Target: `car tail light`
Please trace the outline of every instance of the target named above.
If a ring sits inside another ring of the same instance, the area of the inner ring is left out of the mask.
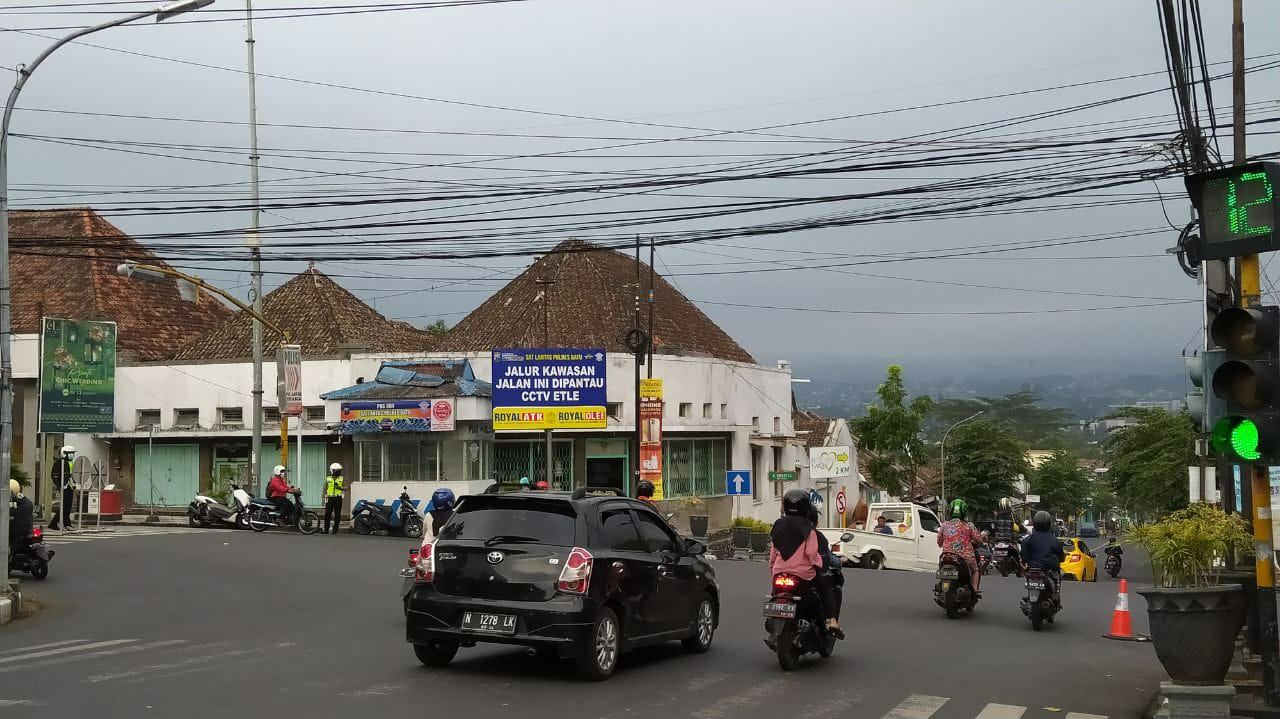
[[[419,549],[415,548],[411,548],[408,553],[408,564],[411,568],[416,567],[417,559],[419,553]]]
[[[432,542],[428,541],[423,543],[416,556],[415,571],[415,581],[419,582],[428,583],[432,582],[434,578],[434,546]]]
[[[840,546],[838,543],[830,545],[830,551],[834,554],[838,554],[840,550]]]
[[[1082,560],[1082,554],[1078,553],[1072,553],[1068,558],[1070,562],[1078,562]]]
[[[781,589],[791,589],[796,586],[796,582],[795,578],[789,575],[781,574],[774,577],[774,587]]]
[[[593,564],[593,556],[584,548],[574,547],[566,561],[559,578],[557,587],[560,592],[583,595],[587,593]]]
[[[43,535],[43,529],[40,527],[34,527],[30,536],[35,539],[41,539]]]

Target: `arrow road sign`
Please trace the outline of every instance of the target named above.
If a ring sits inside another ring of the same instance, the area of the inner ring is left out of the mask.
[[[726,494],[731,495],[752,495],[751,474],[751,470],[730,470],[726,472]]]

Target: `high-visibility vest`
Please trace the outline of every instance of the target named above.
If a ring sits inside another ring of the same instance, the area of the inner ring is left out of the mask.
[[[343,477],[339,476],[326,476],[325,481],[325,497],[339,497],[343,496]]]

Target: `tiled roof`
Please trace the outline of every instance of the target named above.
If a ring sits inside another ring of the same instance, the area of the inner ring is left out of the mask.
[[[36,333],[41,316],[115,321],[118,325],[118,348],[123,359],[154,360],[163,359],[231,314],[219,300],[206,297],[198,304],[181,300],[175,280],[150,281],[127,278],[116,274],[116,267],[126,259],[168,267],[160,258],[88,208],[10,212],[12,299],[12,320],[15,333]]]
[[[406,323],[389,320],[318,270],[310,268],[263,297],[263,315],[289,333],[292,343],[301,345],[304,356],[311,357],[334,355],[353,350],[369,351],[406,352],[427,350],[436,340],[436,335],[418,329]],[[237,312],[190,344],[180,349],[174,358],[186,360],[243,360],[252,356],[252,317],[242,312]],[[271,357],[281,343],[281,337],[264,327],[264,351]]]
[[[820,447],[826,443],[830,430],[832,420],[807,410],[793,409],[793,426],[796,433],[804,440],[807,447]]]
[[[529,267],[450,330],[441,345],[451,351],[486,351],[502,347],[600,347],[617,352],[626,351],[623,338],[634,322],[637,264],[634,258],[578,240],[567,240]],[[690,301],[659,275],[654,280],[655,311],[654,342],[656,353],[704,355],[724,360],[754,363],[752,356]],[[650,267],[640,262],[641,289],[647,295]],[[647,309],[642,309],[642,322],[647,324]],[[547,329],[544,341],[544,316]]]
[[[321,398],[325,400],[382,400],[427,399],[470,396],[489,397],[493,395],[490,383],[475,379],[468,361],[462,360],[437,361],[427,364],[408,362],[384,362],[374,380],[322,393]]]

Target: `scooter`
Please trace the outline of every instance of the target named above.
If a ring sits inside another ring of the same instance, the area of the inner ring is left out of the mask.
[[[243,529],[249,528],[248,509],[252,499],[248,492],[235,483],[231,483],[232,499],[230,507],[225,506],[211,497],[205,495],[197,494],[189,506],[187,514],[190,527],[232,526]]]
[[[351,526],[357,534],[366,535],[385,530],[388,534],[397,533],[410,538],[422,538],[424,530],[424,520],[417,512],[416,503],[409,495],[405,486],[397,501],[389,505],[363,500],[357,501],[352,510]]]
[[[270,527],[295,527],[303,534],[314,534],[319,527],[319,517],[315,511],[306,509],[302,500],[302,491],[294,487],[291,492],[294,498],[294,507],[289,517],[282,517],[272,502],[265,498],[251,498],[248,512],[249,516],[248,523],[255,532],[261,532]]]
[[[972,614],[978,600],[977,594],[973,587],[970,569],[963,557],[950,553],[945,553],[940,556],[936,576],[938,580],[934,588],[934,602],[944,609],[949,620],[957,618],[961,609]]]
[[[1105,571],[1113,578],[1118,577],[1122,566],[1122,561],[1121,556],[1124,550],[1118,545],[1110,545],[1103,548],[1107,556],[1104,565]]]
[[[984,545],[976,548],[976,552],[980,571],[983,576],[992,574],[994,566],[993,552],[989,545]]]
[[[821,600],[813,583],[791,575],[780,574],[773,577],[773,592],[766,597],[763,613],[765,618],[766,644],[776,654],[780,667],[785,671],[792,671],[798,668],[801,655],[808,653],[816,653],[825,658],[832,656],[837,638],[828,631],[823,615]]]
[[[20,571],[28,573],[36,580],[42,580],[48,577],[49,563],[56,552],[48,548],[43,539],[43,529],[37,525],[26,537],[16,539],[10,546],[9,566],[12,571]]]
[[[1038,568],[1027,568],[1025,581],[1026,593],[1020,604],[1022,611],[1030,620],[1035,631],[1040,631],[1046,622],[1052,624],[1056,614],[1061,608],[1058,598],[1058,586],[1052,575]]]
[[[1020,552],[1018,543],[1002,540],[995,543],[993,551],[993,555],[996,570],[1005,578],[1012,573],[1019,577],[1023,575],[1019,556]]]

